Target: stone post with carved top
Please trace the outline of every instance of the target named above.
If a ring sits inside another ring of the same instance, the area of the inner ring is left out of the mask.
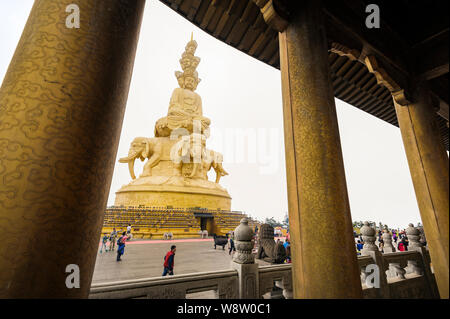
[[[240,225],[235,228],[234,233],[236,252],[233,256],[231,264],[231,268],[238,270],[239,280],[239,299],[253,299],[258,297],[259,286],[258,279],[258,264],[255,264],[255,259],[252,252],[254,244],[253,236],[254,234],[252,229],[248,225],[248,218],[244,218],[240,220]]]
[[[395,252],[396,250],[392,243],[392,236],[389,231],[388,229],[384,229],[382,237],[384,243],[384,247],[383,248],[384,253],[388,253]]]

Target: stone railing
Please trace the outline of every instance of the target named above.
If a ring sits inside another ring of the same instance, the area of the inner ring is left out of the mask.
[[[292,298],[292,265],[288,264],[261,266],[254,262],[254,256],[252,252],[253,242],[253,233],[247,223],[244,218],[234,232],[237,250],[230,265],[232,269],[228,270],[134,280],[92,285],[89,298],[153,298],[157,299],[168,298],[191,298],[194,293],[201,298],[247,299],[262,298]],[[411,225],[407,232],[410,243],[409,251],[381,253],[374,243],[375,230],[371,228],[361,228],[365,244],[358,262],[361,273],[361,282],[364,298],[439,298],[436,282],[430,266],[430,257],[428,251],[418,243],[418,237],[414,228]],[[385,236],[385,242],[390,239]],[[276,291],[282,292],[277,296]]]
[[[286,299],[292,299],[293,295],[292,288],[292,268],[291,264],[284,264],[280,265],[260,266],[258,270],[259,276],[259,293],[258,298],[270,299],[272,296],[272,291],[274,286],[282,290],[282,296]]]
[[[396,252],[383,254],[376,252],[363,256],[357,257],[361,271],[361,279],[364,298],[391,298],[395,299],[402,298],[439,298],[439,296],[434,276],[431,271],[430,267],[428,251],[424,250],[423,252],[417,251]]]
[[[215,298],[226,299],[238,299],[238,272],[235,270],[222,270],[224,271],[204,272],[164,277],[160,277],[96,284],[92,284],[89,297],[91,299],[144,299],[148,298],[153,299],[182,299],[189,298],[189,294],[196,294],[204,292],[211,292]]]
[[[364,298],[439,298],[436,282],[430,266],[431,262],[428,250],[419,243],[419,232],[411,223],[405,231],[409,241],[408,251],[396,252],[392,243],[392,239],[386,229],[384,232],[383,237],[385,253],[381,253],[378,248],[374,243],[376,239],[375,234],[375,230],[366,222],[361,229],[361,233],[365,244],[358,259],[361,272],[361,276]]]
[[[202,272],[191,274],[177,275],[165,277],[159,277],[95,284],[91,286],[89,299],[144,299],[148,298],[153,299],[189,299],[195,294],[201,297],[221,299],[235,299],[239,298],[239,287],[245,287],[247,283],[243,282],[248,280],[244,273],[234,269],[210,272]],[[274,287],[279,287],[282,291],[282,295],[287,299],[292,298],[292,276],[290,263],[283,265],[278,265],[260,266],[257,273],[258,275],[257,281],[259,288],[257,295],[253,295],[251,290],[247,291],[247,297],[252,298],[271,298],[271,293]]]
[[[275,286],[282,291],[282,296],[287,299],[292,299],[292,277],[291,264],[284,264],[280,265],[259,266],[255,274],[256,278],[257,295],[252,295],[252,289],[247,289],[248,275],[235,269],[219,271],[151,278],[136,280],[132,280],[92,285],[89,298],[98,299],[121,299],[140,298],[163,299],[189,299],[192,294],[206,292],[199,298],[236,299],[240,297],[240,289],[246,289],[246,298],[253,298],[268,299],[274,297],[273,290]],[[424,255],[416,251],[409,251],[383,254],[374,260],[372,256],[359,256],[358,261],[361,272],[361,280],[363,291],[363,297],[368,299],[385,298],[438,298],[434,277],[429,268],[429,263],[424,264]],[[385,272],[379,271],[379,288],[367,286],[366,280],[371,274],[375,274],[372,270],[368,271],[370,265],[375,265],[380,269],[385,269]]]

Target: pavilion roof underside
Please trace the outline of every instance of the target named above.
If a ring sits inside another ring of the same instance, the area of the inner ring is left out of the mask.
[[[448,126],[448,68],[449,64],[448,51],[449,28],[447,10],[442,13],[441,1],[429,1],[423,6],[424,1],[397,0],[393,1],[374,1],[380,6],[382,30],[367,29],[364,22],[366,17],[365,6],[371,2],[364,0],[323,0],[328,41],[331,49],[332,43],[338,43],[352,49],[376,54],[381,65],[401,84],[407,83],[411,75],[418,76],[427,82],[440,107],[436,114],[438,125],[445,147],[449,150]],[[252,0],[159,0],[207,33],[237,49],[275,68],[280,69],[279,54],[278,33],[266,24],[259,9]],[[363,63],[329,51],[329,59],[332,81],[335,97],[352,105],[393,125],[398,126],[395,110],[390,92],[383,86],[378,84],[374,75],[370,73]]]

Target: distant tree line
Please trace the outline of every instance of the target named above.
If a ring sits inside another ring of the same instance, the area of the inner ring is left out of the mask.
[[[289,216],[287,212],[286,212],[284,217],[282,221],[278,221],[273,217],[269,218],[265,218],[264,222],[262,223],[268,224],[275,228],[276,227],[285,227],[289,232]],[[368,221],[370,227],[377,227],[377,229],[386,229],[391,230],[391,229],[388,225],[381,222]],[[357,228],[361,228],[364,224],[364,222],[362,221],[353,221],[353,227]],[[417,224],[417,228],[422,226],[420,222]]]
[[[289,232],[289,217],[287,213],[286,213],[282,221],[281,222],[277,220],[273,217],[269,218],[266,218],[264,221],[265,224],[268,224],[275,228],[276,227],[285,227]]]

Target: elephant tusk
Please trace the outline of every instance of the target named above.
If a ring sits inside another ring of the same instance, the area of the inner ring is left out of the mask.
[[[128,164],[129,172],[133,180],[136,179],[135,173],[134,172],[134,168],[135,158],[134,158],[128,162]]]

